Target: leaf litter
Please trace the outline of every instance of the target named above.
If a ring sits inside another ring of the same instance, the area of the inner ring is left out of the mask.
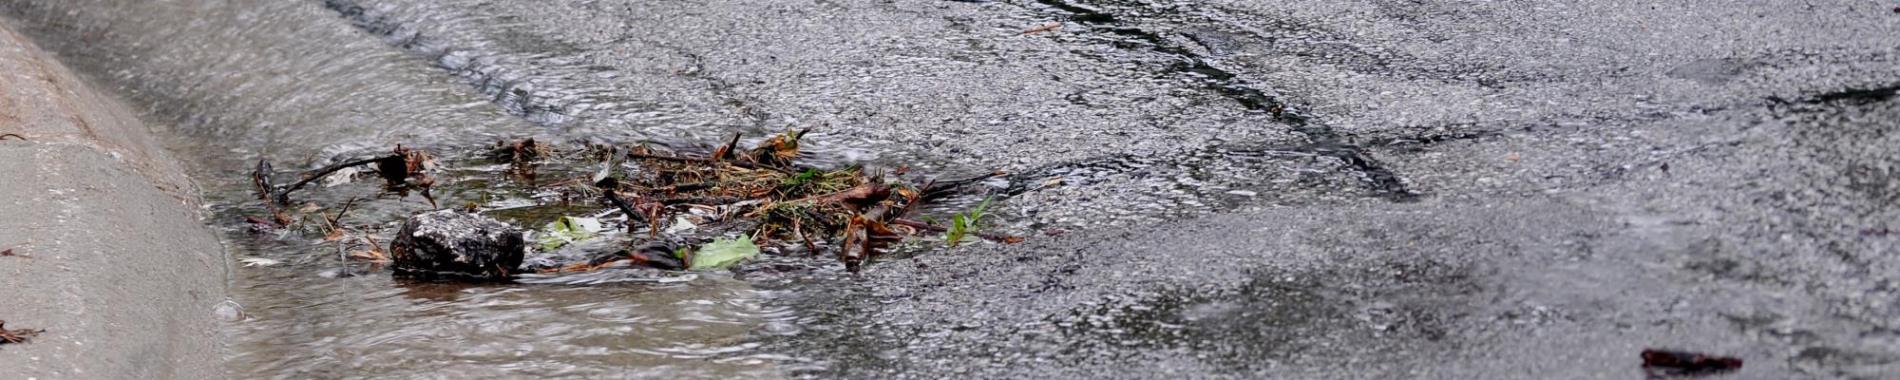
[[[648,145],[623,146],[582,144],[566,148],[534,139],[500,142],[486,152],[446,164],[424,150],[398,146],[388,153],[353,159],[295,174],[277,172],[269,161],[260,159],[251,177],[266,216],[245,216],[250,230],[322,237],[320,242],[337,245],[338,261],[381,265],[391,260],[376,236],[388,237],[392,220],[422,211],[449,208],[496,217],[529,231],[533,254],[514,273],[542,276],[590,272],[613,268],[646,268],[667,271],[722,269],[768,253],[779,256],[830,256],[854,273],[903,242],[938,236],[951,247],[971,236],[1002,243],[1020,243],[1022,237],[977,231],[990,199],[969,212],[954,215],[949,226],[910,218],[927,202],[960,193],[962,187],[1000,174],[948,181],[920,180],[904,166],[887,172],[856,165],[830,168],[801,165],[800,144],[808,129],[777,134],[752,147],[741,147],[739,134],[701,156]],[[381,210],[345,221],[360,192],[329,213],[318,207],[295,207],[292,197],[314,182],[324,191],[350,192],[356,177],[383,179],[372,197],[402,199],[419,194],[428,206],[395,211]],[[268,262],[246,263],[268,267]]]

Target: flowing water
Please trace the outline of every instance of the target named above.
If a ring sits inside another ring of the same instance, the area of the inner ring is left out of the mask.
[[[1353,148],[1340,148],[1324,128],[1283,126],[1274,101],[1179,48],[1106,49],[1111,45],[1167,43],[1149,35],[1083,42],[1081,46],[994,43],[1019,32],[1012,23],[1002,34],[981,31],[977,16],[913,21],[903,9],[739,2],[720,6],[741,17],[702,21],[697,6],[584,1],[545,4],[537,1],[0,0],[0,9],[62,58],[146,108],[150,123],[164,127],[202,185],[211,225],[221,232],[231,258],[230,369],[239,378],[413,377],[418,378],[563,377],[768,378],[826,363],[764,348],[763,340],[797,339],[808,318],[772,301],[785,291],[817,292],[841,274],[834,263],[800,259],[767,263],[774,270],[685,276],[569,279],[533,284],[456,285],[395,280],[377,266],[343,258],[374,243],[355,235],[334,241],[307,226],[352,204],[344,223],[383,243],[401,215],[430,208],[421,198],[390,195],[363,181],[297,193],[298,207],[311,203],[305,229],[257,231],[242,218],[269,214],[251,192],[249,173],[258,159],[269,159],[281,171],[305,169],[402,145],[435,150],[455,172],[494,170],[474,152],[497,141],[531,137],[560,144],[639,142],[691,151],[738,132],[755,142],[771,131],[820,124],[806,148],[822,164],[912,165],[958,175],[1014,168],[985,186],[1012,201],[997,212],[1009,231],[1032,234],[1105,226],[1149,224],[1248,207],[1389,195],[1397,182]],[[497,216],[541,205],[522,186],[488,185],[452,173],[441,188],[479,190],[441,194],[444,206],[470,203]],[[984,198],[973,193],[925,210],[940,215],[966,208]],[[983,131],[1031,121],[1048,125],[1022,134]],[[831,20],[829,25],[755,22],[765,18]],[[1034,9],[988,9],[1033,22]],[[966,77],[1021,85],[1013,89],[989,88]],[[878,40],[876,48],[823,51]],[[555,171],[543,176],[585,177],[578,171]],[[1040,75],[1046,63],[1063,72]],[[778,38],[788,29],[804,37]]]
[[[172,132],[174,149],[186,152],[204,194],[211,225],[221,231],[233,264],[228,280],[234,303],[228,330],[230,369],[237,378],[332,378],[365,377],[454,378],[533,377],[697,378],[774,377],[780,364],[796,358],[757,352],[757,335],[795,333],[788,310],[764,304],[771,295],[727,274],[702,274],[682,283],[624,282],[588,285],[524,284],[462,285],[400,281],[366,264],[342,265],[337,250],[362,244],[330,241],[297,232],[256,232],[242,225],[243,215],[264,215],[245,178],[254,160],[266,157],[285,170],[312,167],[340,155],[384,150],[398,143],[453,151],[458,147],[484,146],[499,139],[532,136],[564,141],[580,134],[522,120],[452,76],[353,27],[320,3],[291,1],[5,1],[6,12],[46,47],[148,108],[148,119]],[[371,186],[346,185],[317,191],[299,201],[321,203],[330,213],[351,197],[362,197],[346,221],[375,229],[395,215],[428,208],[419,198],[381,195]],[[684,141],[669,135],[650,136],[636,128],[618,140]],[[241,259],[270,259],[281,264],[242,267]],[[729,133],[708,126],[694,131]]]

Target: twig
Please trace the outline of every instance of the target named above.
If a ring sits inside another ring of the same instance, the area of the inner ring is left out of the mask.
[[[1044,24],[1024,30],[1021,34],[1024,35],[1031,35],[1044,32],[1052,31],[1060,28],[1064,25],[1059,22],[1052,22],[1050,23]]]
[[[742,168],[760,170],[771,170],[789,174],[798,174],[790,169],[755,164],[750,162],[738,161],[717,160],[701,158],[656,155],[650,154],[629,152],[626,157],[630,159],[640,159],[664,161],[709,165],[724,164]]]
[[[271,198],[275,191],[270,176],[275,171],[268,160],[260,159],[252,174],[252,178],[254,187],[260,200],[271,201]]]
[[[329,222],[333,228],[342,228],[341,220],[346,213],[350,210],[353,204],[358,198],[353,196],[342,206],[334,218],[329,218]]]
[[[607,180],[603,180],[601,184],[598,184],[603,192],[603,197],[611,205],[619,209],[628,216],[629,222],[628,221],[629,231],[635,222],[645,222],[646,215],[640,212],[630,203],[618,194],[618,192],[612,188],[617,186],[617,181],[613,181],[611,177]]]
[[[818,248],[809,236],[803,232],[799,218],[791,218],[793,231],[798,238],[801,239],[808,250],[808,254],[813,255],[817,255],[819,252]]]
[[[606,190],[603,194],[610,204],[618,208],[632,220],[644,220],[644,214],[637,211],[624,198],[620,197],[616,191],[610,190]]]
[[[753,198],[730,196],[707,196],[703,197],[681,197],[664,199],[659,202],[666,205],[690,204],[713,205],[723,205],[742,202],[755,199]]]
[[[24,343],[29,341],[33,337],[45,331],[42,329],[31,329],[7,330],[4,326],[6,321],[0,320],[0,344],[13,343]]]
[[[940,198],[948,195],[954,189],[973,183],[1005,175],[1007,173],[1000,171],[989,173],[969,178],[946,181],[939,183],[933,180],[922,189],[922,198],[926,200]]]
[[[19,134],[9,133],[4,134],[0,134],[0,140],[4,140],[11,137],[20,141],[27,141],[28,139],[23,136]]]
[[[728,143],[716,149],[711,159],[722,161],[728,159],[730,159],[737,149],[737,144],[742,135],[739,133],[734,133]]]
[[[288,196],[290,192],[297,190],[308,184],[340,170],[351,167],[367,165],[387,160],[404,160],[404,155],[390,155],[335,164],[309,172],[299,181],[279,189],[272,194],[272,200],[282,205],[289,205]]]
[[[934,225],[926,222],[909,219],[898,218],[891,221],[891,224],[910,227],[927,230],[935,232],[947,232],[948,228]],[[1021,242],[1024,238],[1016,236],[1003,234],[996,234],[977,231],[972,233],[983,239],[1001,243],[1010,244]]]
[[[683,192],[688,192],[708,189],[716,187],[721,184],[717,182],[699,182],[697,183],[678,184],[666,187],[662,187],[653,189],[654,192],[674,193]]]
[[[916,220],[899,218],[891,221],[890,224],[905,226],[922,229],[935,232],[944,232],[948,230],[947,228],[938,226],[925,222]]]
[[[643,153],[630,152],[625,156],[630,159],[643,159],[678,162],[687,163],[710,164],[722,162],[709,159],[673,156],[658,155]]]

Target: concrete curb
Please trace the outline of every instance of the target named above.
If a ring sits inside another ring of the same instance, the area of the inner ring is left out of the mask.
[[[41,328],[47,331],[29,343],[0,346],[0,367],[12,378],[222,378],[221,351],[214,308],[225,299],[226,263],[216,236],[199,221],[194,190],[180,164],[159,147],[152,134],[127,107],[96,91],[21,35],[0,24],[0,134],[17,134],[25,139],[0,139],[0,234],[0,250],[12,248],[16,255],[1,257],[0,316],[10,329]]]

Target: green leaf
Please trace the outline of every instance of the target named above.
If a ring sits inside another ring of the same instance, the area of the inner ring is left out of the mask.
[[[969,223],[970,227],[974,227],[977,221],[986,215],[986,209],[994,199],[992,195],[991,197],[987,197],[969,213],[970,217]]]
[[[948,245],[953,246],[957,245],[963,238],[969,229],[968,220],[965,215],[959,214],[952,217],[952,224],[947,232],[945,237]]]
[[[992,197],[987,197],[975,207],[966,213],[953,215],[952,220],[952,224],[946,232],[945,237],[946,243],[950,246],[954,247],[967,235],[972,232],[977,228],[977,224],[985,215],[986,209],[994,199],[993,195]]]
[[[701,270],[725,268],[744,260],[759,255],[760,249],[749,239],[736,239],[720,238],[701,247],[691,255],[690,270]]]
[[[564,216],[544,226],[539,241],[542,251],[551,251],[573,242],[594,237],[597,231],[601,229],[601,225],[597,218],[580,218],[568,216]]]

